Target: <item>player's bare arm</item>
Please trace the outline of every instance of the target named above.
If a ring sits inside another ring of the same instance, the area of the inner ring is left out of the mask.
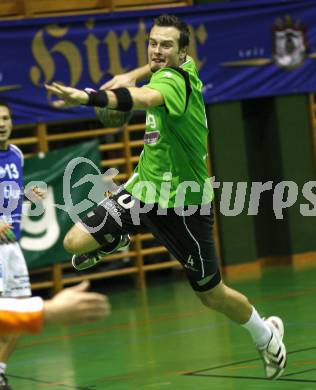
[[[147,64],[143,66],[126,73],[114,76],[113,78],[101,86],[100,90],[108,90],[116,88],[128,87],[132,87],[136,86],[137,83],[150,78],[152,74],[149,64]]]
[[[159,91],[146,87],[141,87],[119,88],[106,91],[89,92],[82,90],[62,85],[54,82],[50,85],[46,85],[46,89],[54,95],[60,98],[53,103],[54,107],[59,108],[83,105],[88,105],[98,107],[106,107],[123,111],[128,111],[132,109],[147,109],[151,107],[159,106],[164,104],[164,100],[162,95]]]

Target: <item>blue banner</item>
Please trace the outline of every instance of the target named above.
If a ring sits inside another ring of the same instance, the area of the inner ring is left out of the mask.
[[[209,103],[273,95],[316,92],[316,2],[312,0],[254,0],[238,2],[146,11],[58,17],[13,21],[1,21],[0,26],[0,48],[1,52],[0,75],[0,101],[5,101],[12,106],[15,123],[30,123],[94,117],[93,111],[85,107],[63,110],[54,109],[51,105],[51,97],[42,85],[56,81],[80,88],[90,87],[97,88],[114,75],[130,70],[147,62],[147,36],[154,17],[164,12],[176,13],[189,24],[191,32],[190,53],[196,60],[204,86],[205,103]]]

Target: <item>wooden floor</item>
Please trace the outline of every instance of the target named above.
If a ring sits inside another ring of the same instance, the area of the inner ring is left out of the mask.
[[[271,382],[264,378],[261,362],[247,332],[223,317],[204,308],[195,297],[185,280],[173,274],[155,277],[146,293],[134,290],[132,284],[122,285],[123,292],[119,292],[119,286],[105,288],[113,306],[113,314],[103,322],[61,329],[50,328],[40,335],[23,337],[9,365],[8,377],[14,389],[23,390],[46,389],[118,390],[141,389],[202,390],[207,389],[240,390],[266,389],[273,390],[316,389],[316,269],[296,271],[289,267],[268,269],[260,280],[229,282],[231,286],[248,295],[262,315],[276,314],[282,317],[286,325],[285,340],[289,353],[287,371],[279,381]]]

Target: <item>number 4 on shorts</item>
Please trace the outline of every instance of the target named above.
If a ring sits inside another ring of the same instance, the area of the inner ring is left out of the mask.
[[[189,255],[188,259],[187,260],[187,264],[189,264],[191,266],[195,265],[194,264],[193,258],[192,255]]]

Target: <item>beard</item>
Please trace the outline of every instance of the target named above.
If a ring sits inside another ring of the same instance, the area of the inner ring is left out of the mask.
[[[151,61],[150,66],[151,72],[154,73],[159,70],[166,66],[166,65],[164,62],[163,65],[159,63],[157,63],[153,61]]]

